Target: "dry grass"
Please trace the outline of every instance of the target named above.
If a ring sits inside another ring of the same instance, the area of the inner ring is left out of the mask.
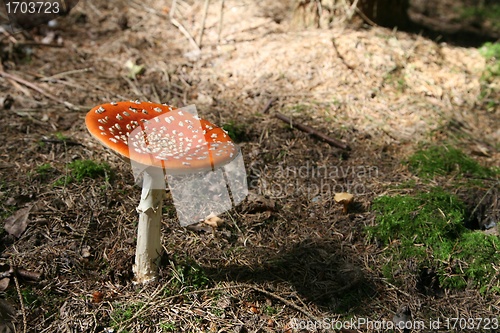
[[[341,319],[356,317],[391,320],[398,307],[409,305],[414,318],[481,317],[498,312],[498,296],[483,297],[473,290],[451,291],[437,297],[415,292],[415,280],[397,288],[381,278],[379,248],[365,240],[364,227],[374,220],[368,206],[375,196],[394,191],[393,187],[413,177],[399,162],[422,141],[454,140],[468,152],[481,144],[490,154],[480,158],[485,165],[498,164],[498,113],[479,109],[480,77],[486,63],[477,50],[439,44],[418,36],[376,28],[356,31],[340,27],[329,30],[293,31],[286,20],[279,24],[266,14],[267,1],[225,1],[223,26],[219,37],[219,2],[210,5],[200,53],[169,20],[169,6],[161,1],[82,1],[56,30],[64,43],[63,47],[32,47],[30,56],[22,45],[12,53],[4,53],[3,71],[36,84],[38,88],[74,105],[73,109],[14,80],[0,76],[1,93],[15,99],[11,110],[1,109],[0,198],[4,218],[25,205],[34,205],[26,231],[18,240],[3,233],[0,261],[44,274],[39,282],[21,280],[19,287],[24,300],[21,306],[14,283],[3,294],[16,311],[16,331],[23,331],[22,308],[27,317],[28,332],[103,332],[107,327],[130,332],[184,332],[291,332],[292,318]],[[134,256],[136,211],[139,194],[128,165],[96,143],[88,134],[82,121],[87,110],[101,102],[139,98],[182,106],[196,103],[200,115],[217,124],[242,123],[248,139],[241,143],[249,178],[251,195],[246,202],[223,215],[227,225],[215,232],[180,228],[171,208],[164,211],[163,242],[166,254],[158,283],[142,287],[131,284],[131,268]],[[66,164],[80,158],[110,163],[112,171],[109,182],[101,178],[72,183],[57,182],[69,172]],[[271,116],[276,109],[329,135],[348,142],[352,149],[348,155],[292,129]],[[178,2],[175,18],[198,40],[204,2]],[[356,193],[356,203],[349,216],[333,201],[333,192],[348,190]],[[144,65],[145,72],[132,79],[124,64],[129,60]],[[269,113],[260,112],[272,97],[279,98]],[[41,177],[36,168],[49,163],[51,170]],[[22,35],[13,36],[22,44],[26,41]],[[42,30],[34,38],[43,38]]]

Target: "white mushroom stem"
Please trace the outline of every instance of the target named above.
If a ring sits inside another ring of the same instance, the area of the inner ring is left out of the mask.
[[[161,239],[161,229],[162,207],[163,200],[165,196],[165,181],[162,169],[156,168],[148,168],[143,175],[143,186],[141,196],[141,200],[137,209],[139,217],[135,263],[133,270],[136,283],[145,283],[152,280],[157,276],[159,260],[162,252]]]

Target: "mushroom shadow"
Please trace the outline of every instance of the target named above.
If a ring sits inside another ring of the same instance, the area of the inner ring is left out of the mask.
[[[205,273],[214,280],[233,281],[248,283],[279,282],[287,282],[292,285],[300,297],[321,307],[338,310],[348,311],[358,306],[375,294],[375,286],[366,278],[362,268],[362,264],[356,258],[354,253],[349,253],[343,249],[338,241],[324,241],[308,240],[297,244],[288,251],[281,253],[259,253],[260,257],[269,258],[254,265],[243,266],[233,265],[221,267],[204,267]]]

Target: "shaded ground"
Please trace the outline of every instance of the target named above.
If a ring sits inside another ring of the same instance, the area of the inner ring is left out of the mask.
[[[420,181],[400,163],[423,142],[436,143],[451,141],[485,165],[494,166],[499,160],[498,110],[487,108],[480,96],[482,74],[487,64],[476,49],[453,47],[410,34],[378,28],[359,31],[339,27],[330,30],[294,31],[284,21],[279,24],[265,14],[268,3],[249,1],[225,1],[223,24],[219,34],[220,5],[210,5],[200,53],[169,20],[170,8],[162,2],[82,2],[54,29],[55,39],[51,45],[28,45],[49,35],[42,27],[33,36],[34,42],[15,34],[18,45],[10,50],[3,39],[3,71],[36,84],[45,94],[35,91],[14,78],[0,77],[1,97],[12,96],[12,108],[1,110],[0,193],[3,220],[24,206],[32,206],[26,231],[17,240],[1,229],[0,262],[43,274],[39,282],[21,278],[18,289],[12,280],[1,296],[13,309],[17,331],[22,330],[24,313],[29,332],[102,332],[109,328],[132,332],[290,332],[295,319],[338,319],[365,318],[390,321],[401,306],[408,306],[414,318],[427,320],[457,316],[466,318],[485,317],[498,312],[498,295],[481,296],[475,289],[424,294],[414,281],[396,287],[381,277],[380,247],[365,239],[364,227],[374,222],[369,203],[378,195],[402,192],[396,186],[408,180]],[[240,129],[251,194],[246,202],[223,215],[226,225],[214,232],[205,228],[187,229],[179,227],[173,208],[164,209],[163,244],[166,252],[159,282],[144,287],[131,284],[135,239],[136,211],[140,190],[134,185],[129,166],[89,137],[83,121],[86,111],[102,102],[131,99],[150,100],[180,106],[195,104],[202,116],[217,124],[232,124]],[[80,159],[106,162],[112,167],[110,176],[65,183],[69,162]],[[279,121],[273,115],[276,110],[349,144],[352,150],[346,154]],[[189,4],[180,1],[175,18],[198,39],[203,3]],[[348,191],[356,194],[356,204],[347,216],[333,200],[334,192]],[[144,72],[133,78],[126,62],[144,66]],[[432,277],[422,276],[420,284],[433,289]],[[262,111],[271,98],[278,98],[268,113]],[[484,98],[498,101],[498,94]]]
[[[408,15],[414,26],[413,30],[420,30],[433,39],[439,39],[449,42],[461,45],[480,46],[483,42],[498,40],[500,37],[500,24],[498,18],[500,11],[500,5],[495,1],[483,1],[469,0],[455,1],[451,0],[435,2],[431,2],[420,0],[411,0]]]

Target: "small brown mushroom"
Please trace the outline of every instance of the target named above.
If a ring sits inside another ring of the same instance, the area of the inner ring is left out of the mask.
[[[342,192],[340,193],[335,193],[334,200],[338,203],[342,203],[343,205],[343,213],[346,214],[348,213],[348,208],[351,203],[352,203],[354,196],[351,194],[346,192]]]
[[[215,215],[216,214],[211,213],[209,216],[208,215],[204,221],[204,223],[212,227],[213,228],[217,228],[222,225],[224,224],[224,220]]]

